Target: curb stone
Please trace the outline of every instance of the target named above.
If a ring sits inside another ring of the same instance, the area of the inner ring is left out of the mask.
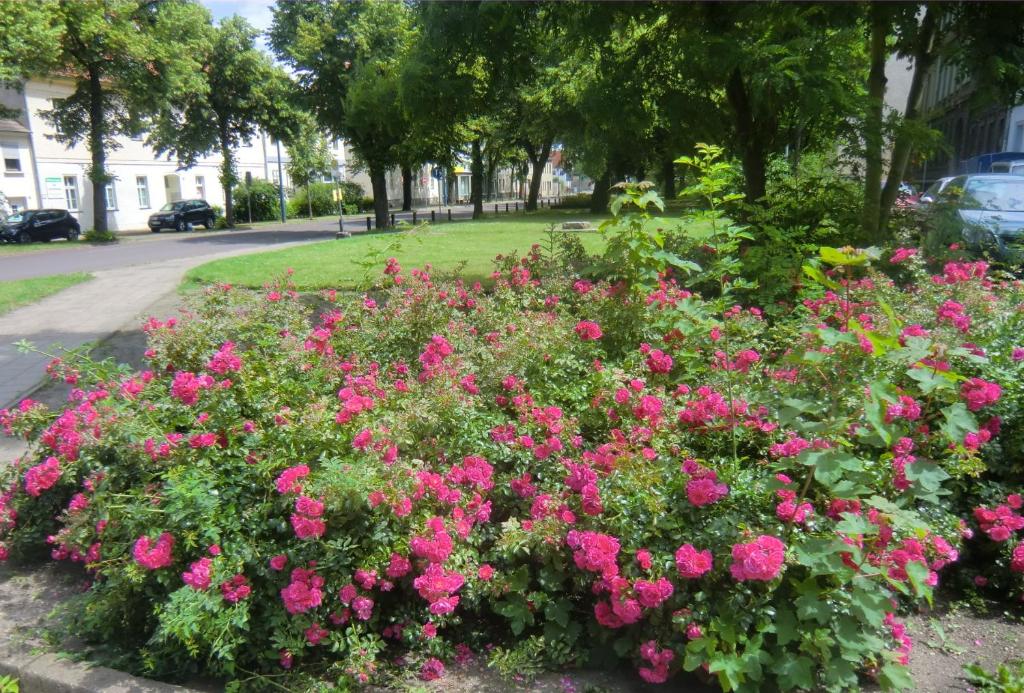
[[[104,667],[90,667],[84,664],[61,659],[52,653],[33,656],[0,658],[0,672],[18,679],[21,693],[190,693],[196,690],[140,678]]]

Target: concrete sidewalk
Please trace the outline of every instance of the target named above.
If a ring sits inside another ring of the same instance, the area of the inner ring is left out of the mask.
[[[43,380],[50,357],[39,353],[19,353],[13,343],[24,339],[33,343],[37,349],[47,350],[56,343],[68,349],[100,341],[121,329],[138,329],[148,316],[147,309],[177,287],[186,271],[195,266],[217,259],[267,250],[263,248],[243,250],[132,266],[121,269],[96,271],[92,280],[72,287],[40,301],[0,316],[0,407],[11,406],[30,394]],[[276,245],[274,250],[304,244],[299,242]]]

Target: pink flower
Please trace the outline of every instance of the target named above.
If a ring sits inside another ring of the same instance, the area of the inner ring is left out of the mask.
[[[236,372],[240,370],[242,366],[241,359],[234,354],[235,344],[229,341],[223,344],[215,355],[210,360],[206,366],[209,370],[220,375],[224,375],[230,372]]]
[[[1000,399],[1001,392],[1001,388],[998,384],[986,381],[980,378],[975,377],[965,382],[961,386],[961,395],[967,403],[967,408],[971,411],[977,411],[986,406],[993,404]]]
[[[223,598],[230,603],[236,603],[248,597],[252,591],[247,579],[243,574],[237,574],[229,580],[221,583],[220,587]]]
[[[309,628],[305,630],[306,641],[312,646],[316,646],[320,644],[320,642],[329,636],[329,631],[321,627],[319,623],[313,623]]]
[[[590,341],[599,340],[603,335],[600,326],[596,323],[589,321],[581,321],[575,326],[574,330],[581,340]]]
[[[155,543],[146,536],[139,537],[133,547],[133,557],[139,565],[149,570],[156,570],[168,566],[172,563],[172,552],[175,538],[168,532],[163,532]]]
[[[652,373],[661,374],[667,374],[672,370],[673,364],[673,360],[671,356],[658,349],[654,349],[648,354],[646,362],[648,368]]]
[[[717,483],[716,479],[709,476],[688,480],[686,487],[686,492],[689,502],[695,506],[700,507],[714,503],[727,495],[729,491],[727,485],[721,483]]]
[[[1019,573],[1024,573],[1024,541],[1020,541],[1014,548],[1011,555],[1011,562],[1010,567],[1011,571]]]
[[[210,586],[212,559],[204,557],[191,564],[190,570],[182,574],[182,578],[185,583],[194,589],[200,591],[205,590]]]
[[[38,497],[42,492],[51,488],[55,485],[61,476],[61,473],[58,458],[50,456],[42,463],[32,467],[26,472],[24,484],[28,494],[34,497]]]
[[[690,544],[683,544],[677,551],[675,555],[676,563],[678,571],[682,577],[691,579],[700,577],[710,571],[713,566],[713,559],[710,550],[699,551]]]
[[[400,554],[392,553],[389,564],[385,572],[389,578],[395,579],[405,576],[411,569],[411,564],[409,560]]]
[[[729,567],[733,577],[738,581],[754,580],[763,581],[769,581],[773,579],[779,574],[785,558],[785,545],[777,538],[766,535],[762,535],[752,542],[745,544],[735,544],[732,549],[733,564]]]
[[[1014,347],[1012,351],[1012,361],[1018,362],[1024,360],[1024,348],[1020,347]]]
[[[297,480],[307,477],[310,473],[310,468],[306,465],[300,465],[285,469],[277,478],[275,483],[278,492],[282,494],[291,493],[301,493],[302,487]]]
[[[574,560],[577,567],[583,570],[600,573],[606,577],[617,575],[619,571],[616,558],[620,548],[620,542],[614,537],[596,532],[571,530],[566,537],[567,544],[574,552]]]
[[[287,556],[284,554],[279,554],[271,558],[269,562],[270,567],[275,571],[279,571],[283,570],[287,563]]]
[[[493,578],[494,572],[493,567],[488,564],[484,564],[478,567],[478,579],[485,581],[489,581]]]
[[[429,658],[422,664],[419,675],[420,679],[427,681],[439,679],[444,676],[445,670],[444,664],[438,658]]]
[[[635,558],[643,570],[650,570],[652,563],[652,557],[650,552],[646,549],[640,549],[636,551]]]
[[[673,594],[674,588],[671,582],[664,577],[661,577],[655,582],[644,580],[636,580],[633,586],[634,591],[640,604],[647,608],[655,608],[659,606]]]
[[[901,263],[917,254],[918,250],[915,248],[900,247],[895,250],[890,258],[890,263],[897,264]]]
[[[317,518],[312,518],[298,513],[290,515],[290,521],[297,538],[302,539],[319,538],[325,533],[326,527],[325,522]]]
[[[204,389],[212,388],[215,383],[214,379],[208,375],[204,375],[198,376],[190,372],[180,371],[176,373],[171,386],[171,395],[186,405],[194,405],[198,400],[199,392]]]
[[[324,581],[322,577],[316,575],[315,571],[310,569],[297,568],[292,571],[290,584],[280,591],[280,595],[287,611],[291,614],[303,613],[320,605],[322,601],[322,588]]]

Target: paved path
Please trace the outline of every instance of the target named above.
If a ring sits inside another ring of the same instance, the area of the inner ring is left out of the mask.
[[[42,350],[57,342],[69,349],[100,341],[123,327],[138,328],[147,316],[146,310],[178,286],[184,273],[192,267],[216,258],[247,253],[266,248],[263,243],[254,248],[246,247],[199,257],[188,257],[110,270],[96,271],[94,279],[72,287],[31,305],[0,315],[0,407],[12,405],[32,391],[42,380],[49,357],[36,353],[20,354],[12,344],[25,338]],[[283,247],[299,244],[290,241],[276,246]]]

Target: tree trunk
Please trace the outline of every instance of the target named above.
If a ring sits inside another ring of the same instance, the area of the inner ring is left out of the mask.
[[[883,108],[886,87],[885,64],[887,57],[886,41],[889,28],[888,10],[880,3],[870,5],[871,25],[870,48],[870,70],[868,80],[868,107],[865,119],[864,134],[865,156],[865,177],[862,214],[862,232],[867,241],[873,243],[879,240],[879,213],[882,189]]]
[[[92,183],[93,217],[93,229],[100,233],[108,231],[106,196],[106,185],[109,181],[105,166],[105,153],[104,132],[105,128],[104,99],[100,75],[96,69],[89,69],[89,147],[91,155],[91,165],[88,176]]]
[[[741,160],[745,181],[746,202],[754,204],[764,197],[766,186],[766,164],[767,154],[762,130],[766,127],[772,127],[771,123],[759,123],[754,116],[742,75],[737,67],[732,73],[726,85],[726,95],[733,112],[738,143],[741,150]]]
[[[473,205],[472,219],[477,219],[481,217],[483,213],[482,186],[483,163],[481,149],[481,142],[478,136],[472,144],[471,179],[471,201]]]
[[[234,227],[234,212],[233,189],[236,182],[234,155],[229,144],[229,137],[226,127],[220,127],[220,137],[222,161],[220,176],[220,182],[223,188],[225,205],[224,210],[226,226],[230,228]]]
[[[403,194],[402,211],[411,211],[412,207],[412,174],[411,167],[407,166],[402,166],[401,169]]]
[[[531,164],[532,171],[529,190],[529,195],[526,204],[526,211],[536,211],[537,205],[544,169],[547,163],[553,143],[550,140],[540,145],[536,150],[531,146],[526,147],[526,152]]]
[[[888,177],[881,195],[878,227],[880,235],[886,231],[892,206],[898,194],[900,185],[903,180],[913,145],[913,128],[907,128],[906,123],[918,118],[921,95],[925,78],[936,56],[933,44],[938,26],[937,9],[929,3],[919,29],[913,57],[914,72],[908,93],[903,126],[899,130],[894,141]]]
[[[675,199],[676,195],[675,166],[673,157],[669,156],[662,162],[662,174],[663,196],[666,201]]]
[[[607,212],[609,203],[609,191],[611,183],[611,170],[609,166],[599,179],[595,180],[593,191],[591,195],[590,210],[593,213],[603,213]]]
[[[370,171],[371,184],[373,195],[376,228],[381,229],[389,228],[389,212],[387,188],[386,174],[383,168],[371,166]]]

